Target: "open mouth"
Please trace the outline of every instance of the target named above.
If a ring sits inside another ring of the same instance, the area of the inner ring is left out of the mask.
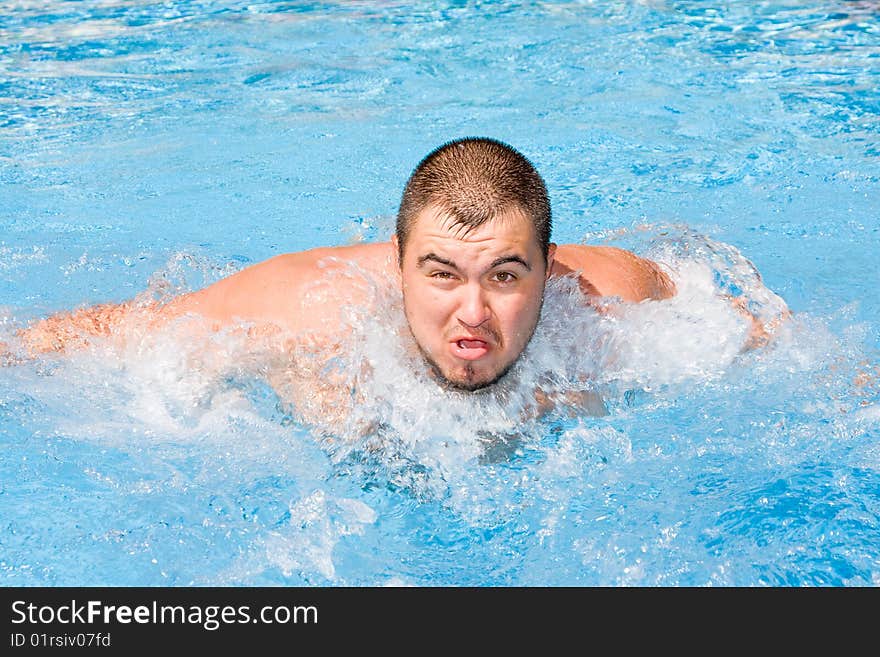
[[[484,340],[471,338],[460,339],[451,343],[453,353],[459,358],[466,360],[475,360],[480,358],[487,354],[490,348],[489,343]]]

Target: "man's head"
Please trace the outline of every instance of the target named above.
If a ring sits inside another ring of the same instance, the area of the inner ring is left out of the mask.
[[[437,375],[453,387],[473,391],[496,382],[512,367],[530,341],[539,319],[545,283],[551,267],[555,246],[550,243],[551,218],[549,201],[543,180],[528,160],[506,144],[490,139],[467,138],[450,142],[431,152],[415,169],[406,186],[397,219],[396,244],[402,279],[405,313],[415,341]]]
[[[551,208],[544,181],[531,163],[521,154],[505,143],[487,138],[463,138],[446,143],[429,153],[416,167],[405,186],[397,217],[395,234],[398,242],[398,256],[401,260],[414,222],[426,207],[435,206],[441,209],[464,231],[478,227],[500,216],[512,208],[516,208],[532,222],[536,238],[545,258],[548,254],[551,231]]]

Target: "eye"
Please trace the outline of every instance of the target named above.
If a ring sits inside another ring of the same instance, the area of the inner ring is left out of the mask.
[[[451,272],[442,270],[431,272],[430,277],[435,279],[442,280],[451,280],[455,277]]]
[[[505,271],[499,271],[494,274],[492,278],[497,282],[504,284],[513,282],[517,279],[516,275],[511,272]]]

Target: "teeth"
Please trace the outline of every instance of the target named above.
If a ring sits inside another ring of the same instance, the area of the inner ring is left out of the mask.
[[[471,340],[465,339],[461,339],[455,344],[461,349],[471,349],[480,348],[485,346],[485,342],[481,340],[477,339]]]

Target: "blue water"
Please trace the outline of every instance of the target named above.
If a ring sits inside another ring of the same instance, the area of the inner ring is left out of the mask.
[[[65,2],[22,0],[0,8],[0,339],[14,344],[14,328],[51,312],[148,293],[163,296],[196,288],[280,252],[388,238],[405,178],[425,153],[455,136],[486,135],[506,141],[528,155],[547,180],[554,211],[554,241],[621,245],[663,261],[679,283],[679,297],[601,317],[574,307],[563,285],[549,290],[546,315],[520,367],[525,380],[551,367],[563,392],[586,370],[603,393],[608,414],[564,414],[521,425],[508,412],[517,395],[446,398],[409,372],[387,331],[401,318],[393,300],[357,326],[344,370],[353,376],[365,361],[378,366],[362,383],[361,415],[380,427],[366,438],[330,438],[282,406],[257,364],[227,343],[229,361],[211,364],[197,347],[154,335],[121,351],[106,343],[65,357],[49,356],[0,367],[0,585],[342,585],[873,586],[880,583],[880,284],[875,256],[880,249],[880,20],[876,3],[844,1],[536,3]],[[762,318],[787,305],[794,314],[766,349],[740,355],[744,326],[718,295],[742,291]],[[486,449],[485,435],[511,437]]]

